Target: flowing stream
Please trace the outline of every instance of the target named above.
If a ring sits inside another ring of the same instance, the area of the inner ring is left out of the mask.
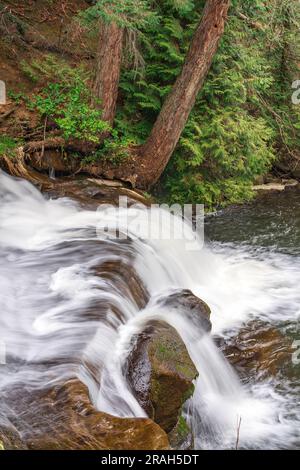
[[[235,448],[238,424],[241,419],[239,447],[253,449],[300,448],[299,365],[292,363],[292,356],[285,367],[272,377],[240,379],[214,342],[214,337],[225,338],[231,336],[250,320],[259,319],[277,328],[292,340],[300,339],[298,322],[300,311],[300,202],[299,193],[273,197],[272,202],[221,213],[208,218],[206,232],[208,236],[205,246],[197,251],[186,251],[183,241],[157,240],[109,240],[96,230],[104,216],[103,212],[83,209],[77,202],[64,198],[54,200],[45,197],[28,182],[14,179],[0,172],[0,334],[1,350],[6,352],[6,364],[0,365],[0,424],[15,412],[9,397],[9,390],[42,388],[77,375],[89,388],[91,399],[98,409],[121,417],[146,416],[129,389],[122,371],[130,346],[132,335],[140,331],[149,319],[163,319],[175,327],[183,339],[199,373],[193,398],[188,402],[185,411],[194,432],[196,448]],[[161,306],[160,297],[186,287],[209,304],[212,311],[213,335],[202,335],[185,316]],[[149,304],[142,309],[118,269],[119,263],[128,268],[128,277],[132,266],[150,294]],[[106,265],[113,266],[107,276]]]

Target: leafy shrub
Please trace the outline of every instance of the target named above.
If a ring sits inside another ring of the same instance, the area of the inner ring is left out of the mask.
[[[37,109],[43,118],[52,119],[57,125],[62,132],[63,137],[66,139],[74,138],[95,143],[99,143],[99,136],[105,131],[110,129],[109,125],[101,119],[101,111],[94,109],[91,105],[91,96],[88,85],[88,76],[83,68],[74,69],[58,60],[58,62],[51,56],[47,56],[42,70],[40,62],[35,61],[30,64],[30,69],[40,71],[39,76],[41,80],[43,72],[45,79],[53,79],[56,75],[56,80],[52,81],[37,94],[33,99],[30,105],[31,109]]]

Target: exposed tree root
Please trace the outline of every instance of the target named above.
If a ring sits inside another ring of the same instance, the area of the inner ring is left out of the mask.
[[[56,136],[54,137],[50,137],[44,140],[34,141],[27,142],[24,146],[24,150],[25,154],[32,154],[32,153],[49,149],[63,149],[70,152],[77,152],[83,155],[88,155],[92,153],[95,149],[95,144],[87,142],[84,142],[74,139],[68,141],[63,138],[64,137]]]
[[[29,154],[43,149],[54,149],[64,147],[66,147],[66,140],[61,137],[54,137],[43,140],[27,142],[24,146],[24,152],[25,154]]]
[[[74,141],[68,142],[61,137],[57,136],[43,140],[27,142],[24,146],[17,149],[16,157],[12,158],[5,156],[0,157],[0,167],[1,163],[11,175],[24,178],[34,182],[40,171],[46,171],[51,169],[61,162],[57,170],[73,176],[76,174],[82,173],[99,178],[103,177],[112,180],[117,180],[129,184],[134,188],[142,190],[147,190],[151,187],[152,175],[152,164],[140,153],[141,147],[133,147],[128,150],[129,154],[127,158],[117,164],[105,159],[91,164],[80,163],[72,164],[72,152],[78,151],[83,155],[90,155],[94,149],[94,145],[91,146],[87,143]],[[53,160],[53,151],[55,155],[55,163]],[[54,152],[61,150],[61,152]]]
[[[19,178],[23,178],[31,182],[36,185],[40,185],[42,184],[48,187],[52,184],[50,179],[46,176],[34,170],[29,166],[25,162],[25,156],[24,151],[22,147],[18,148],[14,157],[13,158],[3,155],[0,158],[0,168],[2,168],[11,175]]]

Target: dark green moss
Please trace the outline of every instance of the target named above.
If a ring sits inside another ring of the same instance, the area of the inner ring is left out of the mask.
[[[181,415],[178,420],[177,424],[174,428],[168,435],[171,447],[175,449],[185,450],[193,448],[193,438],[191,430],[188,425],[184,417]]]

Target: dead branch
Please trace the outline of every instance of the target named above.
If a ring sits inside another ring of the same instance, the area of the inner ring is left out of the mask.
[[[0,124],[5,120],[12,114],[13,114],[16,109],[15,107],[11,109],[5,113],[0,116]]]

